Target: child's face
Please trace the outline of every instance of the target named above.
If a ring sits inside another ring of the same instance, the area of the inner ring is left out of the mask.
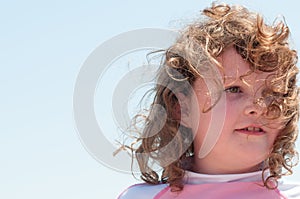
[[[271,150],[275,139],[282,127],[278,122],[271,125],[266,125],[273,121],[265,118],[264,115],[266,109],[254,103],[260,98],[265,87],[265,79],[272,73],[257,72],[246,75],[250,71],[248,62],[244,61],[232,46],[224,52],[219,58],[224,68],[225,83],[224,84],[224,90],[221,98],[213,109],[206,113],[193,111],[190,117],[192,121],[190,125],[196,134],[194,139],[196,171],[206,173],[227,173],[248,172],[258,170],[260,165],[267,157]],[[208,90],[206,85],[202,79],[197,79],[194,86],[197,101],[190,103],[198,106],[199,110],[203,110],[210,100],[209,95],[205,95]],[[203,158],[203,151],[209,152]],[[242,76],[244,81],[239,78]],[[195,107],[191,110],[197,110]],[[205,141],[206,145],[202,145]],[[205,138],[206,134],[209,137]],[[199,126],[196,125],[197,121]]]

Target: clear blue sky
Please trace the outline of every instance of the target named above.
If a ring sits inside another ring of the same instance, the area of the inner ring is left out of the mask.
[[[13,199],[22,198],[27,199],[65,199],[69,198],[76,199],[116,198],[119,193],[128,186],[137,181],[129,174],[120,173],[104,166],[90,156],[81,144],[75,128],[73,117],[72,104],[73,90],[77,75],[83,63],[92,51],[103,42],[120,33],[140,28],[171,28],[176,24],[188,21],[198,15],[198,11],[210,5],[210,0],[191,0],[181,1],[177,0],[151,1],[126,0],[96,1],[31,1],[12,1],[0,2],[0,65],[1,69],[0,80],[1,97],[0,102],[1,111],[0,136],[0,198]],[[227,3],[237,3],[245,5],[252,10],[262,12],[271,23],[276,16],[283,15],[290,27],[295,48],[300,49],[300,30],[299,21],[300,15],[297,0],[276,0],[272,1],[252,0],[228,0]],[[296,173],[290,180],[300,179],[300,170],[298,166]]]

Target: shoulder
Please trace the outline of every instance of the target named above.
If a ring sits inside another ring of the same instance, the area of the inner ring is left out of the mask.
[[[289,199],[293,199],[300,198],[300,183],[298,182],[294,182],[286,180],[281,180],[278,185],[278,189],[282,195],[286,196]]]
[[[161,191],[165,188],[169,186],[166,184],[151,185],[149,184],[143,183],[141,184],[136,184],[129,187],[117,198],[120,199],[141,199],[139,198],[148,199],[153,198]]]

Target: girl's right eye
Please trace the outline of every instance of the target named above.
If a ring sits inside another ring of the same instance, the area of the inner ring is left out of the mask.
[[[240,87],[238,86],[232,86],[227,88],[226,87],[225,92],[232,93],[241,93],[242,92]]]

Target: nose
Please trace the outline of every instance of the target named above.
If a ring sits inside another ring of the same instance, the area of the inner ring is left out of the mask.
[[[259,104],[255,102],[251,101],[253,102],[250,102],[246,105],[244,110],[244,114],[248,116],[253,116],[257,117],[262,115],[263,113],[263,107]]]

